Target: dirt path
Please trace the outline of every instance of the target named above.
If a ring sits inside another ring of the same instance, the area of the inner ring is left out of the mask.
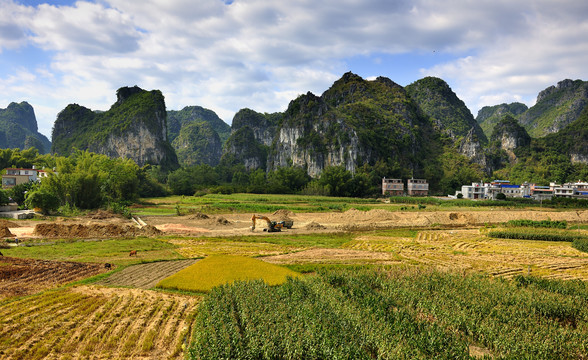
[[[158,282],[171,275],[193,264],[198,260],[195,259],[187,259],[189,260],[165,261],[130,266],[120,271],[101,281],[97,284],[101,285],[120,286],[128,286],[143,289],[148,289],[154,287]]]

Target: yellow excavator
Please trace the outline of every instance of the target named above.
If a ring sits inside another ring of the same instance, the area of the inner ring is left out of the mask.
[[[271,221],[268,217],[261,215],[252,215],[252,222],[251,231],[254,231],[256,227],[256,220],[264,220],[267,224],[267,228],[263,231],[272,232],[280,232],[282,228],[288,228],[288,229],[292,228],[293,224],[293,220],[288,220],[276,222],[277,221]]]

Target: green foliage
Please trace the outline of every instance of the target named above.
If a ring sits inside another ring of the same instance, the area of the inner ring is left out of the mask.
[[[567,221],[559,221],[543,220],[539,221],[527,220],[521,219],[523,220],[510,220],[504,224],[508,227],[524,227],[547,228],[552,228],[567,229]]]
[[[444,153],[439,157],[443,172],[442,178],[438,186],[443,194],[451,194],[460,189],[462,185],[470,184],[484,178],[484,172],[478,164],[471,163],[468,158],[447,147]]]
[[[352,177],[351,173],[342,166],[334,166],[325,168],[321,174],[318,183],[319,185],[324,187],[329,195],[334,196],[349,196],[349,189],[351,185]]]
[[[0,206],[7,205],[9,202],[9,196],[8,192],[0,189]]]
[[[497,193],[495,197],[497,201],[498,200],[506,200],[507,196],[504,193],[500,192],[501,193]]]
[[[398,270],[340,269],[331,268],[318,269],[318,275],[288,280],[284,285],[270,287],[261,282],[241,282],[213,289],[200,305],[188,358],[193,359],[242,358],[262,359],[287,358],[323,359],[330,358],[353,359],[386,358],[393,359],[470,359],[468,344],[486,349],[495,358],[530,359],[576,359],[588,346],[587,333],[587,285],[578,282],[540,281],[534,278],[518,278],[513,282],[478,276],[466,276],[448,273]]]
[[[41,183],[41,188],[58,197],[61,205],[67,205],[83,209],[90,209],[97,208],[110,202],[131,201],[137,198],[139,187],[138,167],[131,159],[112,159],[104,155],[100,155],[84,151],[78,151],[68,158],[62,157],[57,157],[57,175],[50,176]]]
[[[39,187],[39,183],[34,181],[30,181],[22,184],[18,184],[9,189],[8,192],[9,197],[14,201],[20,205],[24,205],[26,193],[34,190]]]
[[[36,208],[40,208],[43,214],[47,215],[55,211],[59,208],[60,204],[59,198],[55,195],[44,189],[38,189],[40,190],[35,190],[28,193],[27,194],[25,201],[26,206],[30,209]]]

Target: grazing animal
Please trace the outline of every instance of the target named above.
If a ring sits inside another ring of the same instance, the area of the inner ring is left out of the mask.
[[[132,250],[129,255],[130,256],[137,256],[137,252],[136,250]]]
[[[104,266],[106,269],[111,270],[112,266],[110,263],[105,263]]]

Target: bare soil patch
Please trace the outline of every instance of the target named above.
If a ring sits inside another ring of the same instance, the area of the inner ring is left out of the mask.
[[[160,235],[161,231],[152,226],[147,226],[140,228],[128,225],[108,224],[93,224],[89,225],[75,224],[65,224],[45,223],[43,224],[37,224],[34,229],[33,235],[48,238],[86,238],[90,237],[94,238],[111,237],[153,236]]]
[[[50,288],[62,285],[69,282],[78,280],[98,274],[106,271],[103,264],[94,264],[74,262],[68,262],[28,259],[15,258],[11,257],[0,257],[0,299],[14,296],[18,296],[32,294]]]
[[[193,264],[198,260],[195,259],[187,259],[189,260],[165,261],[145,264],[135,265],[126,268],[119,272],[113,274],[109,277],[99,282],[100,285],[121,286],[127,286],[144,289],[148,289],[154,287],[158,282],[171,275]]]

